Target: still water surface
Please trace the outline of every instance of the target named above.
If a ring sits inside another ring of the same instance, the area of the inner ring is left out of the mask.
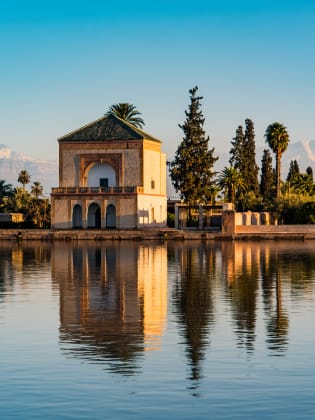
[[[315,418],[315,241],[267,242],[171,243],[167,244],[109,243],[28,243],[23,245],[11,242],[0,242],[0,419],[212,419],[267,418],[278,419]]]

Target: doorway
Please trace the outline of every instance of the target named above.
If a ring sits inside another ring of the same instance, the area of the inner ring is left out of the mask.
[[[88,228],[101,228],[101,212],[99,204],[93,203],[89,206],[88,213]]]
[[[116,228],[116,209],[114,205],[110,204],[107,206],[106,213],[106,228]]]

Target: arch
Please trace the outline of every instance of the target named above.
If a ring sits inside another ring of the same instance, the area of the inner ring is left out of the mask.
[[[72,227],[75,228],[82,228],[82,209],[81,205],[77,204],[73,207],[72,216]]]
[[[88,173],[87,184],[88,187],[116,187],[116,175],[115,171],[112,166],[107,163],[95,163],[90,169]]]
[[[97,203],[93,203],[89,206],[88,211],[88,216],[87,220],[88,228],[101,228],[101,211],[100,207]]]
[[[106,227],[109,228],[116,228],[116,209],[114,205],[113,204],[109,204],[106,209]]]

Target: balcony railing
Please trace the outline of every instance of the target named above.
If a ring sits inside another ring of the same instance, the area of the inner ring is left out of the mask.
[[[52,194],[130,194],[139,193],[143,192],[143,187],[134,186],[126,187],[58,187],[52,188]]]

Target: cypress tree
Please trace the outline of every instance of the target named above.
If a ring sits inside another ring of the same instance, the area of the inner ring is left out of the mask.
[[[263,153],[261,171],[260,192],[263,198],[263,202],[268,205],[272,201],[275,196],[275,173],[272,167],[272,157],[270,152],[268,149],[264,149]]]
[[[244,142],[243,159],[243,177],[245,182],[247,186],[247,190],[253,192],[257,194],[259,190],[258,177],[258,171],[259,169],[256,163],[256,151],[255,138],[254,125],[251,119],[246,119],[245,122],[246,127],[245,130]]]
[[[231,166],[236,169],[238,169],[246,186],[245,191],[238,191],[236,196],[237,206],[241,206],[242,208],[251,207],[259,191],[258,174],[259,169],[256,163],[256,158],[254,124],[250,119],[245,119],[245,133],[243,132],[243,128],[241,125],[237,128],[235,136],[232,141],[232,147],[230,151],[231,156],[229,161]]]
[[[299,166],[297,162],[297,160],[291,160],[287,177],[287,181],[290,182],[292,182],[300,173]]]
[[[244,140],[245,142],[244,136],[243,127],[240,125],[236,130],[235,136],[231,142],[232,146],[230,153],[231,156],[229,162],[232,167],[239,170],[241,172],[242,172],[243,166]]]
[[[309,179],[313,180],[313,173],[312,166],[311,168],[310,166],[306,168],[306,174],[311,178]]]
[[[178,126],[182,129],[184,134],[183,138],[177,149],[173,161],[168,162],[170,176],[176,192],[179,192],[182,199],[188,204],[193,205],[200,203],[204,203],[211,199],[212,188],[214,184],[213,178],[215,174],[213,167],[215,162],[218,158],[214,156],[214,148],[208,150],[209,137],[205,135],[205,132],[203,128],[205,120],[201,110],[201,100],[204,98],[196,96],[198,88],[197,86],[189,91],[190,95],[190,102],[188,110],[185,111],[186,119],[183,124]]]

